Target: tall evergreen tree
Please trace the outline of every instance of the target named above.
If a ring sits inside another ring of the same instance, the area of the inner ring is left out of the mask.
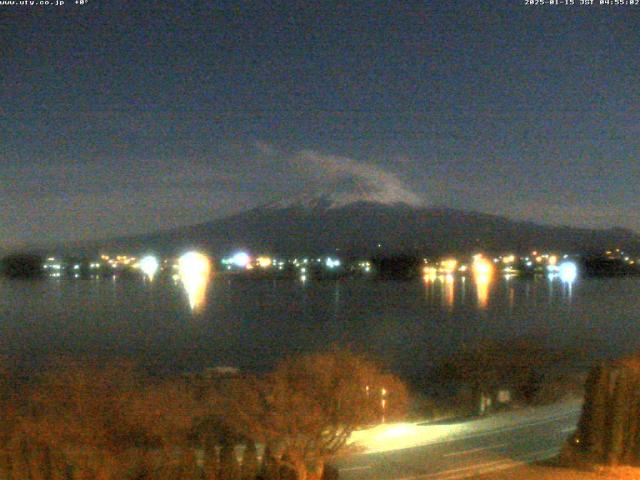
[[[595,460],[601,460],[605,450],[606,435],[607,411],[609,401],[610,379],[610,373],[608,365],[603,362],[595,366],[589,373],[585,386],[585,396],[583,409],[578,428],[579,436],[582,449],[592,455]]]
[[[583,452],[588,453],[591,460],[600,463],[617,464],[621,463],[635,465],[640,463],[640,358],[632,357],[613,363],[601,363],[592,369],[585,385],[585,397],[582,414],[578,427],[578,434]]]
[[[625,446],[624,444],[629,417],[629,408],[630,398],[629,379],[626,371],[623,368],[618,374],[615,384],[612,400],[610,403],[610,425],[608,431],[608,442],[606,452],[606,462],[613,465],[620,463]]]
[[[638,431],[640,424],[640,380],[638,375],[634,374],[630,380],[630,385],[629,416],[627,429],[625,433],[624,450],[622,462],[626,464],[631,464],[635,462],[637,453]]]

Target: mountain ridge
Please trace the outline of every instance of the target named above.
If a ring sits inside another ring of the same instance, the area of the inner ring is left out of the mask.
[[[120,249],[130,251],[154,251],[165,254],[177,253],[188,248],[201,248],[215,255],[225,255],[234,250],[247,249],[255,253],[266,253],[288,255],[309,255],[335,253],[346,255],[368,255],[416,252],[423,254],[470,253],[476,251],[503,252],[526,252],[534,249],[581,253],[600,252],[608,248],[621,247],[640,254],[640,235],[625,228],[598,229],[547,225],[487,213],[455,209],[444,206],[418,207],[401,202],[383,203],[360,200],[342,205],[322,196],[309,202],[267,203],[239,213],[207,222],[145,234],[75,245],[84,251]]]

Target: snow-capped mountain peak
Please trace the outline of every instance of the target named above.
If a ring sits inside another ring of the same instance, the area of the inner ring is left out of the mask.
[[[388,205],[396,205],[403,204],[415,207],[424,207],[424,203],[419,196],[405,188],[391,188],[387,185],[373,185],[351,179],[346,179],[326,186],[308,185],[296,194],[268,203],[263,207],[274,209],[296,208],[311,209],[334,209],[357,203],[372,203]]]

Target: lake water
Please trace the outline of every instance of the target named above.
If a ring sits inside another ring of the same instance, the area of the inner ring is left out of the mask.
[[[156,371],[195,370],[210,366],[227,365],[250,370],[263,370],[288,353],[316,351],[331,343],[348,344],[368,350],[388,363],[396,372],[412,378],[465,343],[487,338],[506,339],[535,336],[551,346],[582,347],[594,356],[628,353],[640,346],[640,277],[579,279],[570,286],[557,279],[497,278],[481,286],[466,278],[387,282],[364,279],[313,281],[257,279],[218,275],[212,279],[194,311],[182,286],[168,278],[148,282],[141,278],[95,279],[47,279],[35,281],[0,280],[0,352],[27,366],[38,365],[51,354],[132,356]]]

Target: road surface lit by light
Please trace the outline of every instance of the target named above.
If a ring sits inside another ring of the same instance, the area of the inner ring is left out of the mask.
[[[350,446],[353,454],[331,462],[339,469],[340,478],[347,480],[437,479],[442,480],[461,480],[467,478],[478,478],[483,475],[547,459],[557,455],[571,433],[575,431],[582,405],[582,399],[575,399],[542,407],[520,408],[483,417],[444,420],[432,422],[400,423],[380,425],[354,432],[350,440]]]
[[[546,406],[511,411],[485,417],[440,423],[410,422],[379,424],[370,428],[353,432],[348,443],[364,454],[370,454],[400,450],[446,442],[462,438],[481,437],[489,432],[496,433],[517,430],[527,426],[532,426],[549,423],[553,423],[555,419],[559,421],[568,417],[577,420],[581,406],[581,400],[569,400],[564,402]]]
[[[197,311],[203,306],[206,295],[207,288],[210,280],[211,270],[211,263],[208,257],[198,252],[188,252],[181,256],[178,261],[178,266],[179,276],[188,297],[190,306],[192,311]]]
[[[357,449],[367,453],[376,453],[414,447],[424,445],[444,439],[454,435],[462,434],[470,429],[466,423],[442,425],[424,425],[413,423],[393,423],[389,424],[381,424],[372,428],[353,432],[348,442]]]

